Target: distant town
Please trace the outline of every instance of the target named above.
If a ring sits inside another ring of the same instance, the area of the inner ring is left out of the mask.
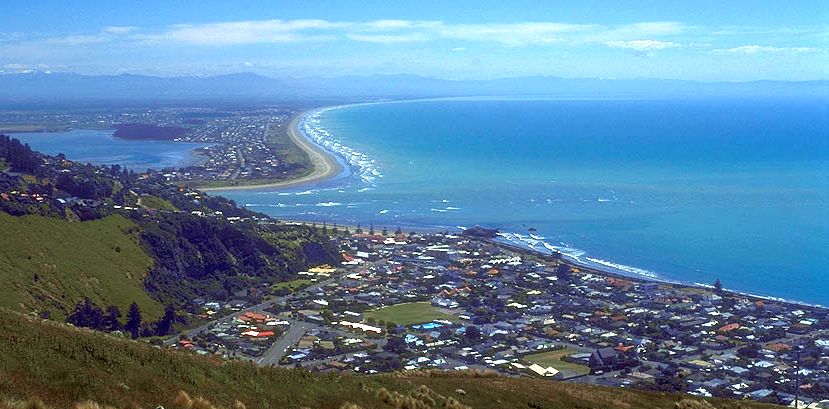
[[[115,136],[126,139],[158,139],[187,142],[204,143],[204,147],[196,152],[204,159],[198,164],[181,168],[165,169],[164,175],[168,180],[203,187],[213,187],[271,183],[293,179],[310,173],[312,168],[306,154],[287,139],[288,120],[300,112],[300,108],[282,105],[250,109],[231,109],[223,110],[192,108],[120,109],[95,111],[72,111],[59,113],[27,112],[0,112],[0,132],[64,131],[70,129],[116,129]]]

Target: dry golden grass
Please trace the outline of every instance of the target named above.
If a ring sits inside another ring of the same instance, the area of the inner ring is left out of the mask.
[[[192,409],[217,409],[210,401],[202,397],[197,397],[197,398],[193,400]]]
[[[77,403],[74,405],[74,409],[115,409],[114,407],[106,405],[102,405],[94,401],[89,400],[83,402]]]
[[[173,402],[178,407],[184,409],[191,409],[193,406],[193,401],[188,394],[184,391],[179,391],[176,396]]]
[[[676,409],[717,409],[713,405],[706,401],[699,401],[687,399],[683,399],[675,404]]]
[[[29,398],[25,400],[21,400],[10,398],[6,398],[4,399],[0,399],[0,409],[51,409],[39,399],[35,398]]]
[[[421,369],[419,370],[395,372],[382,375],[384,376],[408,378],[418,377],[433,378],[497,378],[504,377],[506,376],[494,370],[480,369],[473,369],[449,371],[436,369]]]
[[[396,409],[435,409],[439,408],[454,409],[471,409],[471,407],[463,404],[451,397],[444,396],[434,391],[425,385],[420,385],[408,394],[404,394],[394,391],[390,391],[385,388],[378,388],[375,395],[384,402]]]
[[[186,391],[179,391],[173,401],[176,406],[181,409],[224,409],[219,406],[213,404],[212,402],[205,398],[200,396],[192,399]],[[246,409],[245,404],[238,400],[235,400],[232,407],[234,409]],[[91,409],[97,409],[95,408],[88,408]]]
[[[469,409],[533,408],[552,409],[769,409],[775,406],[746,401],[705,400],[687,395],[650,393],[625,389],[572,384],[539,379],[507,377],[488,371],[422,371],[373,376],[353,376],[312,373],[304,370],[263,368],[250,363],[217,361],[189,354],[155,348],[145,344],[44,321],[0,309],[0,409],[153,409],[162,404],[166,409],[272,409],[354,409],[361,408],[434,409]]]

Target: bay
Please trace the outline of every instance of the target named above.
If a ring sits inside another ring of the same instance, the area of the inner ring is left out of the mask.
[[[553,246],[581,262],[628,274],[679,282],[710,284],[719,278],[729,289],[829,306],[829,119],[826,100],[725,99],[617,100],[482,99],[440,100],[356,105],[313,113],[305,118],[304,130],[352,164],[350,173],[312,187],[281,191],[229,191],[221,193],[250,208],[279,217],[389,228],[434,227],[456,230],[456,226],[484,225],[506,231],[505,239],[542,250]]]

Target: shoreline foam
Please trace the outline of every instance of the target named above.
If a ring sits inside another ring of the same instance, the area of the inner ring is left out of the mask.
[[[713,285],[695,282],[689,282],[664,278],[653,272],[635,267],[615,263],[591,257],[584,257],[587,252],[570,247],[562,247],[554,246],[541,242],[546,251],[525,240],[511,240],[508,236],[521,236],[521,234],[511,233],[499,233],[499,238],[492,240],[496,243],[524,251],[538,254],[544,256],[550,256],[554,253],[558,253],[567,262],[575,266],[588,269],[601,274],[641,281],[677,286],[713,289]],[[789,305],[829,309],[829,307],[821,304],[811,303],[784,298],[771,295],[763,295],[724,287],[724,292],[751,298],[777,302]]]
[[[554,252],[558,253],[571,264],[608,275],[624,277],[636,280],[682,286],[710,288],[708,285],[665,278],[654,272],[639,268],[620,264],[594,257],[589,257],[585,251],[565,245],[559,246],[544,242],[543,238],[537,239],[514,232],[505,232],[495,241],[501,244],[547,256]],[[374,166],[374,160],[344,145],[326,130],[319,127],[318,116],[326,111],[351,107],[391,103],[403,103],[450,99],[452,98],[431,98],[427,99],[378,101],[347,104],[324,107],[304,112],[297,115],[291,125],[291,129],[302,133],[305,141],[336,161],[336,155],[341,155],[346,163],[355,167],[354,172],[370,185],[359,190],[363,191],[373,188],[373,179],[367,180],[361,176],[367,161]],[[770,295],[762,295],[726,288],[725,291],[743,296],[796,305],[824,308],[828,308],[822,305],[787,299]],[[316,183],[329,177],[323,177],[303,181],[287,182],[263,185],[210,189],[218,191],[246,189],[283,188]],[[317,123],[316,136],[309,135],[306,120]],[[443,231],[446,227],[434,226],[426,227],[420,226],[415,230],[428,231]],[[357,155],[348,155],[353,152]],[[445,212],[449,210],[439,209]]]

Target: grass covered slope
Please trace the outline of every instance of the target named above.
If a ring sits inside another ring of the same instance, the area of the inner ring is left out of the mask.
[[[23,311],[49,312],[54,319],[63,320],[85,295],[99,305],[116,305],[124,312],[134,300],[139,306],[146,318],[160,317],[163,307],[144,291],[142,281],[153,265],[153,259],[144,252],[138,242],[136,225],[122,216],[115,215],[89,222],[73,222],[55,218],[29,215],[16,218],[0,211],[0,281],[0,305]]]
[[[624,408],[705,409],[772,408],[758,403],[713,400],[707,403],[680,395],[666,395],[524,378],[510,378],[472,373],[409,373],[373,377],[310,373],[302,370],[263,368],[246,363],[220,361],[179,352],[159,349],[146,344],[25,316],[0,308],[0,400],[38,398],[57,408],[70,408],[76,403],[91,400],[118,408],[151,409],[160,404],[167,408],[194,409],[210,409],[214,407],[255,408],[477,408],[595,409]],[[213,403],[208,405],[196,397],[203,397]],[[181,390],[196,400],[182,397]]]

